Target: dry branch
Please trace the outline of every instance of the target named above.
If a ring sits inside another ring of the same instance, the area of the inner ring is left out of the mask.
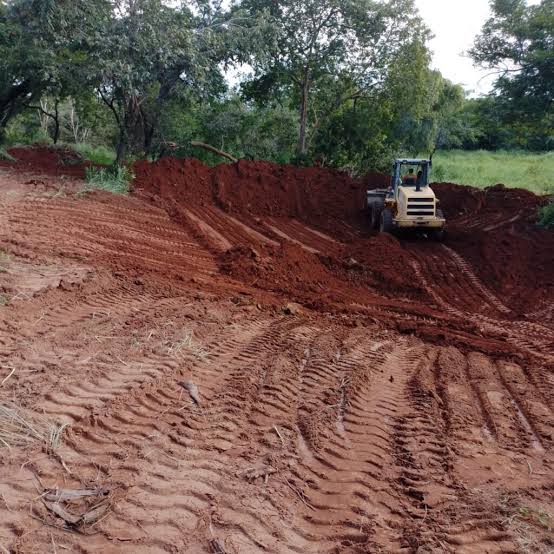
[[[209,151],[221,157],[228,159],[235,164],[239,160],[233,156],[206,143],[198,141],[191,141],[190,144],[194,147],[199,147]]]

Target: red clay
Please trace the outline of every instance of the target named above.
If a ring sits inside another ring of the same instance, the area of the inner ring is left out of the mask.
[[[450,237],[444,245],[370,234],[358,200],[366,185],[334,172],[250,162],[210,169],[195,161],[163,160],[155,164],[138,164],[134,195],[81,194],[65,179],[0,170],[0,403],[15,402],[29,420],[66,425],[59,446],[37,440],[25,446],[0,444],[0,547],[9,552],[240,553],[485,552],[549,552],[553,546],[548,517],[553,513],[554,429],[553,403],[554,307],[549,291],[526,290],[534,262],[544,259],[544,276],[551,275],[552,234],[534,228],[532,211],[543,199],[500,189],[486,193],[450,186],[438,187],[449,215]],[[535,244],[505,273],[501,241],[507,237]],[[101,504],[97,521],[70,523],[66,519]],[[86,489],[94,496],[53,502],[51,496]],[[500,292],[505,283],[514,283],[511,295]]]
[[[311,270],[320,272],[321,255],[326,268],[339,268],[334,277],[327,275],[327,279],[346,276],[342,269],[347,263],[348,289],[353,281],[360,285],[376,287],[381,294],[426,298],[410,263],[411,251],[421,247],[419,243],[402,243],[390,237],[366,238],[370,235],[363,207],[363,198],[367,186],[383,186],[388,178],[379,174],[369,174],[364,180],[356,180],[343,173],[323,168],[298,168],[263,162],[246,161],[209,168],[197,161],[166,158],[154,164],[140,162],[135,165],[136,178],[134,188],[138,194],[155,199],[162,205],[206,208],[212,206],[239,217],[252,228],[280,241],[283,237],[260,223],[260,218],[292,218],[327,233],[341,243],[341,247],[327,247],[302,268],[298,266],[294,273],[300,282],[285,278],[292,271],[286,254],[272,252],[272,281],[293,296],[300,294],[305,298],[305,285],[313,281]],[[483,190],[449,184],[437,184],[435,188],[449,222],[449,237],[446,243],[470,262],[486,285],[508,300],[518,312],[533,312],[554,296],[554,248],[551,231],[537,229],[535,225],[537,210],[546,201],[526,190],[505,188],[501,185]],[[228,259],[225,271],[250,281],[257,270],[245,268],[252,263],[247,256],[243,261],[238,250],[231,255],[235,268],[245,262],[245,267],[231,271]],[[218,234],[227,232],[224,225]],[[270,281],[264,287],[274,288]]]
[[[67,176],[77,178],[84,178],[86,168],[92,166],[91,162],[85,160],[76,152],[70,149],[42,146],[35,146],[33,147],[18,147],[9,149],[8,152],[16,161],[12,161],[0,160],[0,168],[3,167],[25,172],[34,172],[40,174],[59,176]]]

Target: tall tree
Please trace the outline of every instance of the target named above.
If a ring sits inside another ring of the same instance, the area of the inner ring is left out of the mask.
[[[494,72],[498,77],[495,86],[497,96],[510,105],[511,118],[507,113],[509,123],[516,123],[523,118],[543,122],[546,116],[554,125],[554,0],[543,0],[537,5],[528,6],[525,0],[492,0],[491,5],[493,16],[485,24],[471,51],[471,55],[476,63]]]
[[[292,85],[296,99],[300,123],[298,143],[298,152],[302,157],[307,153],[310,104],[311,94],[321,81],[330,76],[336,77],[348,75],[353,86],[348,96],[356,95],[361,91],[373,87],[382,80],[388,63],[402,44],[416,37],[425,38],[427,32],[411,0],[390,0],[386,2],[378,2],[371,0],[308,0],[301,2],[294,0],[244,0],[242,6],[255,13],[264,11],[269,14],[276,27],[276,43],[269,57],[254,61],[256,77],[261,89],[267,90],[287,84]]]
[[[243,19],[238,10],[225,11],[219,2],[204,0],[189,1],[178,6],[158,0],[112,0],[113,10],[111,18],[102,30],[102,42],[93,54],[95,67],[101,84],[98,89],[99,95],[111,111],[119,129],[116,162],[121,163],[129,150],[134,153],[151,153],[161,114],[171,99],[187,91],[193,91],[200,96],[222,94],[226,89],[221,65],[249,61],[251,45],[261,42],[252,38],[258,31],[258,22]]]
[[[41,95],[48,92],[57,98],[76,85],[86,73],[86,52],[89,42],[107,7],[106,0],[77,0],[70,2],[66,0],[13,0],[0,3],[0,142],[4,140],[6,125],[31,103],[38,101]]]

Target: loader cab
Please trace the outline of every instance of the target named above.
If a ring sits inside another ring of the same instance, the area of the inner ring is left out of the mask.
[[[391,182],[391,186],[393,194],[396,198],[398,187],[411,187],[418,191],[428,186],[429,182],[431,163],[429,160],[415,159],[398,159],[394,162]]]

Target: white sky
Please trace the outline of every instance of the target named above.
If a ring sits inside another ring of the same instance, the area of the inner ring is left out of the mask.
[[[461,84],[475,95],[487,93],[492,85],[495,77],[485,77],[488,71],[473,67],[473,61],[463,54],[472,46],[475,37],[480,31],[485,21],[490,17],[489,0],[416,0],[417,5],[427,25],[435,36],[429,45],[434,54],[433,66],[441,71],[444,76],[455,83]],[[540,0],[528,0],[527,4],[537,4]]]

